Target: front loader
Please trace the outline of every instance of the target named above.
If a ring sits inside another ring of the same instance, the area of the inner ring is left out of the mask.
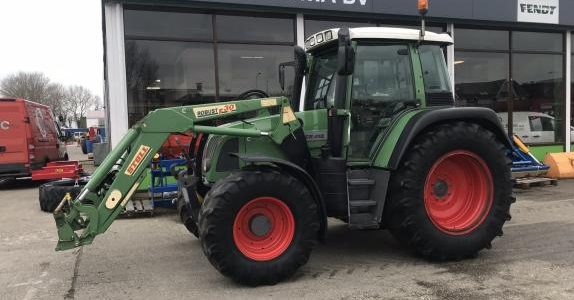
[[[151,158],[170,134],[193,131],[197,139],[191,143],[189,171],[177,174],[182,187],[185,227],[199,236],[204,253],[217,270],[238,282],[251,285],[273,284],[287,278],[308,261],[311,251],[317,242],[326,239],[327,217],[337,218],[347,223],[350,230],[388,229],[399,239],[423,257],[433,260],[454,260],[475,256],[480,250],[491,247],[492,239],[502,234],[502,225],[510,218],[509,209],[513,200],[509,157],[510,143],[495,113],[487,108],[455,108],[443,53],[443,48],[453,42],[449,35],[432,33],[422,34],[417,30],[378,27],[374,28],[334,29],[319,32],[306,40],[306,50],[295,48],[295,81],[292,99],[280,97],[161,109],[152,112],[131,129],[100,166],[77,199],[64,199],[54,214],[58,229],[59,241],[56,250],[64,250],[92,243],[96,236],[106,231],[138,187]],[[239,121],[216,127],[205,125],[205,122],[232,117]],[[305,76],[306,90],[301,93]]]

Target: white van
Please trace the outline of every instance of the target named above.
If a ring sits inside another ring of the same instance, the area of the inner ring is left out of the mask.
[[[556,126],[555,122],[555,118],[547,114],[538,112],[531,112],[528,111],[524,112],[513,112],[513,132],[517,135],[527,144],[535,144],[554,143],[556,142],[555,133]],[[508,115],[506,112],[497,114],[506,131],[508,131]],[[571,139],[574,139],[574,127],[571,127]]]

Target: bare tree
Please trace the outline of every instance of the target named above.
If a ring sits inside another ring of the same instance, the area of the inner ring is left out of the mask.
[[[47,76],[42,73],[36,72],[26,73],[28,72],[21,72],[9,75],[0,81],[0,93],[6,97],[21,98],[49,106],[57,118],[61,116],[65,118],[67,114],[64,107],[65,93],[65,89],[61,84],[51,82]]]
[[[25,72],[19,72],[19,73],[8,75],[0,82],[0,93],[7,97],[22,98],[35,102],[44,104],[47,98],[48,88],[50,84],[50,79],[42,73],[36,72],[29,73]]]
[[[128,89],[143,90],[148,86],[149,86],[156,80],[159,67],[158,63],[152,58],[147,48],[141,49],[134,41],[126,42],[126,76]]]
[[[101,99],[83,86],[74,85],[66,87],[59,83],[52,83],[49,78],[42,73],[34,72],[32,73],[20,72],[18,73],[9,75],[0,81],[0,94],[8,97],[21,98],[46,105],[50,107],[55,117],[59,119],[62,117],[69,127],[73,121],[79,123],[82,119],[86,117],[88,110],[102,108]]]
[[[76,85],[72,85],[67,88],[65,92],[64,108],[65,108],[66,113],[69,126],[72,121],[78,124],[87,114],[88,110],[92,109],[100,102],[100,98],[92,93],[91,91],[84,87]]]
[[[66,119],[67,113],[65,105],[66,95],[66,88],[62,84],[58,83],[51,83],[47,88],[47,94],[44,100],[44,104],[50,106],[54,115],[59,121],[60,118]]]

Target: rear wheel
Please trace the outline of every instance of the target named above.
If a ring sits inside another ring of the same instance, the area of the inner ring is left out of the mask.
[[[223,274],[240,283],[251,285],[274,284],[293,275],[298,268],[307,262],[312,249],[316,244],[319,228],[319,218],[318,209],[307,188],[297,180],[287,175],[269,170],[260,171],[244,171],[234,174],[219,182],[208,193],[199,214],[199,230],[204,252],[212,264]]]
[[[512,200],[512,186],[510,170],[510,161],[506,155],[506,149],[493,133],[475,124],[459,122],[454,124],[442,125],[418,137],[414,142],[399,169],[393,176],[391,181],[389,201],[385,209],[384,221],[398,239],[413,247],[420,254],[427,258],[440,260],[457,259],[475,256],[480,250],[491,247],[491,241],[497,236],[502,235],[502,225],[510,218],[509,211]]]

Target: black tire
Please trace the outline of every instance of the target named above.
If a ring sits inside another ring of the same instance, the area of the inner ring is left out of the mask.
[[[187,206],[185,205],[185,201],[181,192],[179,193],[177,201],[177,205],[178,213],[180,217],[180,220],[187,230],[191,233],[197,238],[199,238],[199,233],[197,225],[197,222],[199,211],[195,212],[189,212]]]
[[[39,187],[39,202],[41,210],[47,212],[53,212],[62,200],[66,194],[66,193],[70,193],[72,197],[78,196],[81,190],[86,183],[85,181],[80,181],[78,186],[74,188],[75,180],[67,179],[51,182],[44,184]]]
[[[397,239],[413,248],[419,255],[432,260],[454,260],[475,257],[480,250],[491,247],[492,240],[497,236],[501,236],[504,223],[510,219],[509,211],[512,201],[511,160],[506,156],[507,150],[493,133],[476,124],[460,122],[438,126],[416,138],[410,147],[398,170],[392,175],[389,196],[384,215],[385,224]],[[466,232],[455,235],[440,229],[432,220],[425,206],[425,195],[424,188],[427,177],[434,163],[446,154],[458,150],[474,154],[483,160],[492,177],[492,200],[490,208],[485,208],[482,221],[478,222]]]
[[[239,283],[253,286],[257,285],[274,284],[291,276],[308,261],[311,251],[317,243],[320,222],[318,208],[307,188],[300,182],[291,176],[270,170],[259,170],[257,171],[242,171],[231,175],[217,183],[208,193],[200,211],[199,220],[199,231],[204,253],[214,267],[224,275]],[[274,197],[289,209],[293,216],[294,224],[294,233],[291,241],[287,248],[273,259],[265,261],[259,261],[249,258],[239,249],[234,240],[234,222],[241,209],[250,201],[260,197]]]
[[[267,98],[269,97],[268,94],[263,91],[259,90],[250,90],[243,93],[236,98],[239,100],[243,100],[258,99]]]
[[[84,154],[88,154],[87,146],[86,141],[85,139],[82,139],[80,143],[82,152]]]

